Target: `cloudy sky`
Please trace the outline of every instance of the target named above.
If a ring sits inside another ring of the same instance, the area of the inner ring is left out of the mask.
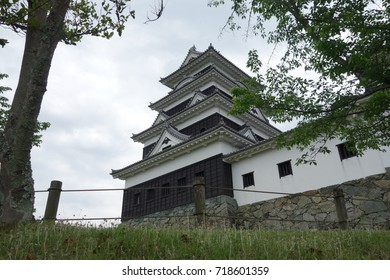
[[[230,13],[229,5],[216,8],[207,6],[208,0],[168,0],[163,16],[156,22],[144,24],[154,7],[155,0],[133,0],[132,8],[136,10],[136,19],[129,21],[123,35],[109,40],[97,38],[86,38],[76,46],[59,45],[56,51],[50,74],[47,92],[41,109],[40,120],[51,122],[51,127],[44,133],[43,142],[40,148],[33,148],[32,161],[36,190],[48,189],[51,180],[59,180],[63,182],[63,189],[120,188],[124,187],[123,181],[113,179],[110,175],[111,169],[119,169],[141,159],[142,155],[142,144],[131,141],[131,135],[142,131],[151,125],[157,114],[148,107],[149,103],[156,101],[168,93],[169,89],[159,83],[159,79],[166,76],[179,67],[191,47],[195,45],[197,50],[204,51],[211,44],[227,58],[249,74],[245,66],[249,49],[258,49],[264,62],[273,61],[278,54],[278,49],[273,52],[274,46],[269,46],[259,37],[244,38],[244,32],[221,31]],[[110,192],[62,193],[59,209],[59,218],[108,217],[120,217],[122,198],[122,191]],[[0,50],[0,72],[7,73],[10,77],[1,83],[15,89],[23,50],[24,38],[5,29],[0,29],[0,37],[7,38],[10,42],[6,47]],[[36,217],[43,217],[47,194],[36,194]],[[284,126],[277,126],[283,130]],[[7,96],[12,99],[11,93]]]

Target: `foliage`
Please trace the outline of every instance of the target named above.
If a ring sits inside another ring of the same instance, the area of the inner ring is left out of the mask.
[[[4,130],[5,124],[7,120],[8,116],[9,109],[10,107],[8,98],[1,95],[5,92],[11,90],[11,88],[2,86],[0,84],[0,134]],[[42,136],[41,132],[49,128],[51,123],[47,122],[43,122],[37,121],[35,131],[35,133],[33,137],[33,145],[39,147],[42,142]],[[0,74],[0,80],[1,80],[8,77],[8,75],[4,74]]]
[[[284,54],[276,66],[263,70],[258,51],[254,50],[249,53],[248,66],[256,75],[251,81],[246,81],[247,89],[233,89],[235,105],[232,113],[244,113],[254,106],[261,108],[275,123],[298,120],[297,128],[278,137],[277,142],[279,146],[290,148],[294,146],[305,152],[298,162],[315,163],[316,154],[330,152],[326,145],[328,140],[336,138],[349,142],[352,148],[361,154],[368,149],[382,150],[390,144],[390,30],[389,26],[390,8],[390,1],[354,0],[301,0],[297,1],[287,0],[232,0],[232,13],[228,20],[228,25],[233,29],[239,29],[238,19],[246,19],[248,23],[248,30],[266,39],[268,43],[280,48],[285,46]],[[267,30],[268,23],[277,21],[274,30]],[[226,1],[210,1],[210,5],[218,6]]]
[[[4,129],[8,117],[8,113],[10,108],[8,97],[2,96],[6,91],[11,91],[11,88],[2,86],[0,84],[0,133],[2,133]],[[33,137],[33,145],[39,147],[42,142],[42,135],[39,133],[49,128],[51,123],[47,122],[41,122],[37,121],[35,131],[35,133]],[[9,42],[5,39],[0,39],[0,45],[3,47]],[[0,81],[5,78],[9,78],[7,74],[1,74],[0,72]]]
[[[86,35],[98,36],[109,39],[114,35],[115,30],[120,36],[125,28],[125,24],[129,17],[135,18],[135,11],[130,9],[128,5],[131,0],[103,0],[99,1],[77,0],[70,0],[69,8],[64,21],[63,31],[61,35],[61,41],[70,44],[75,44],[80,41]],[[30,1],[31,5],[28,5],[28,1],[18,0],[6,1],[8,0],[0,0],[0,25],[7,26],[16,32],[24,32],[26,31],[31,19],[29,16],[32,10],[42,9],[50,11],[52,7],[51,1]]]
[[[359,259],[390,259],[390,235],[385,231],[293,231],[218,229],[169,229],[147,228],[128,228],[122,227],[108,228],[83,227],[60,224],[55,225],[35,223],[20,225],[10,230],[0,230],[0,259],[55,259],[59,260],[76,259],[80,260],[141,259],[157,260],[164,259],[193,259],[197,260],[218,259],[281,259],[285,260],[298,259],[354,260]]]
[[[7,117],[7,111],[10,106],[8,102],[8,99],[4,96],[3,95],[4,92],[11,90],[9,87],[5,87],[0,85],[0,131],[2,131],[4,127]],[[8,77],[8,75],[0,73],[0,81],[3,79]]]

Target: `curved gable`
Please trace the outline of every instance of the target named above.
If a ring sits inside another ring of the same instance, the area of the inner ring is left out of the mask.
[[[184,134],[179,132],[175,128],[170,125],[166,123],[165,128],[160,135],[159,138],[154,147],[147,156],[148,157],[154,155],[172,147],[184,141],[188,140],[190,136]]]

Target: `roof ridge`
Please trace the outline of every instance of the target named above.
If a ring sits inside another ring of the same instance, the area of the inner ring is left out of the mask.
[[[195,57],[190,58],[191,53],[192,54],[196,56],[196,57],[200,55],[201,54],[203,53],[199,51],[198,52],[195,45],[193,45],[189,50],[187,53],[187,54],[180,66],[179,69],[190,62],[191,60],[195,58]]]

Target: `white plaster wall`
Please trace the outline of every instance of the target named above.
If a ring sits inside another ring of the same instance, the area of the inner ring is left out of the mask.
[[[140,173],[126,179],[125,184],[125,188],[127,188],[149,180],[176,170],[181,168],[203,160],[219,154],[225,154],[236,150],[237,148],[228,143],[219,141],[210,144],[187,154],[182,155],[174,159],[157,166],[152,167],[145,172]]]
[[[161,134],[160,134],[156,135],[157,136],[151,138],[147,140],[143,143],[145,145],[142,147],[146,147],[150,145],[155,143],[156,142],[157,142],[160,137]]]
[[[390,165],[390,157],[389,155],[390,151],[390,147],[384,147],[383,149],[387,152],[381,153],[380,154],[381,158],[384,166],[387,167],[389,167]]]
[[[337,149],[336,145],[342,143],[336,140],[329,143],[328,147],[332,150],[331,154],[317,156],[317,165],[303,165],[295,166],[295,160],[303,153],[294,149],[289,151],[285,150],[269,150],[232,164],[233,186],[238,189],[243,189],[242,175],[250,172],[254,172],[255,186],[245,188],[249,190],[289,193],[294,193],[321,188],[326,186],[385,172],[385,167],[390,167],[390,154],[372,150],[368,151],[361,157],[354,157],[341,161]],[[250,192],[235,191],[234,194],[239,206],[244,205],[281,196],[276,194],[262,194]],[[291,159],[293,175],[289,175],[281,178],[280,179],[277,164],[286,161]]]

